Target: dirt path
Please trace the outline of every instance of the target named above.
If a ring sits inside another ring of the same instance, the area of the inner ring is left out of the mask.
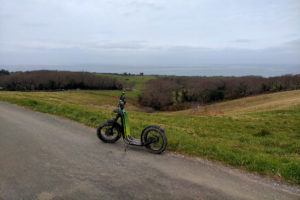
[[[122,140],[115,144],[105,144],[98,140],[94,129],[79,124],[62,118],[46,114],[34,112],[8,103],[0,102],[0,199],[6,200],[15,199],[81,199],[209,199],[265,199],[300,199],[300,192],[299,188],[280,184],[243,172],[201,159],[187,158],[170,153],[159,155],[152,154],[143,149],[130,147],[125,153]]]

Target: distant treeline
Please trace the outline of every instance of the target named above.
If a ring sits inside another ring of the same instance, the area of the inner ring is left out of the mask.
[[[35,90],[51,90],[74,89],[112,89],[122,89],[122,84],[116,79],[104,76],[99,76],[91,73],[85,72],[56,71],[50,71],[46,70],[23,72],[18,72],[10,73],[5,70],[0,70],[0,87],[6,90],[16,90],[20,91]]]
[[[271,92],[274,92],[288,90],[300,89],[300,74],[296,75],[287,75],[275,77],[265,78],[257,76],[231,77],[167,77],[150,80],[147,84],[146,88],[140,96],[139,99],[140,104],[151,107],[158,110],[176,110],[183,109],[188,104],[195,102],[200,104],[239,98],[247,96]]]

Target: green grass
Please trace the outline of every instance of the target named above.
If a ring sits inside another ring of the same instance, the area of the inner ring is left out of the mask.
[[[142,75],[144,76],[136,75],[128,75],[114,74],[104,73],[102,74],[98,74],[101,75],[108,76],[114,78],[121,81],[123,84],[125,89],[126,88],[130,88],[135,90],[140,91],[145,88],[146,84],[148,80],[154,79],[158,77],[157,75]]]
[[[138,99],[138,97],[140,93],[140,91],[126,91],[126,99],[132,100],[136,102]],[[121,93],[120,91],[116,90],[104,90],[102,91],[96,91],[100,94],[102,94],[112,96],[119,98]]]
[[[167,150],[177,152],[188,155],[205,157],[213,160],[217,160],[233,166],[264,175],[268,175],[292,183],[300,184],[300,107],[296,107],[279,110],[275,110],[260,112],[242,113],[227,115],[209,115],[205,114],[191,115],[187,113],[168,113],[164,112],[150,113],[136,112],[134,103],[129,102],[128,106],[131,128],[135,135],[138,135],[143,128],[149,124],[158,124],[164,127],[169,141]],[[95,128],[100,122],[112,117],[112,109],[117,104],[120,91],[75,91],[53,92],[8,92],[2,91],[0,94],[0,100],[6,101],[27,107],[37,111],[59,115],[82,123]]]

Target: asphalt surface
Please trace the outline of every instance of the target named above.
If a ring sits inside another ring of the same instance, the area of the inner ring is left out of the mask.
[[[6,103],[0,102],[0,200],[31,199],[47,200],[52,199],[77,199],[81,200],[88,199],[151,199],[227,199],[231,200],[238,199],[281,199],[300,199],[300,192],[299,187],[290,186],[274,182],[266,178],[262,178],[239,170],[227,167],[202,159],[190,158],[167,152],[161,155],[155,155],[148,152],[144,148],[130,147],[125,153],[123,144],[121,140],[114,144],[106,144],[97,139],[95,130],[72,121],[55,116],[31,111],[21,107]]]

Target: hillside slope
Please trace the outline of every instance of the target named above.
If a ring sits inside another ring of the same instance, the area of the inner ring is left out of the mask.
[[[247,97],[239,99],[210,104],[202,106],[198,105],[191,109],[176,112],[176,113],[195,114],[226,114],[230,115],[235,114],[239,114],[256,112],[287,109],[291,109],[300,107],[300,90],[292,90],[294,91],[275,92],[277,93],[266,94],[254,96]]]

